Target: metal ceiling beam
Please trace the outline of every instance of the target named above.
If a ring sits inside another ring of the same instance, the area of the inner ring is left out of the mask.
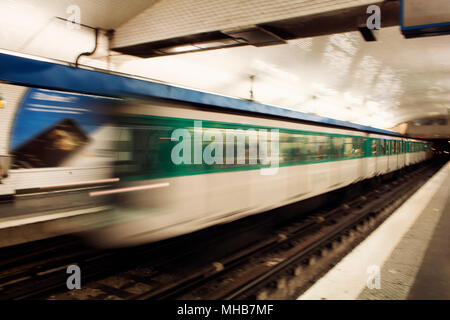
[[[368,16],[366,12],[367,5],[355,7],[306,16],[275,21],[237,28],[233,30],[218,30],[157,41],[153,41],[122,47],[114,47],[113,51],[145,58],[177,54],[188,52],[200,51],[249,45],[259,46],[264,45],[274,45],[283,43],[289,40],[354,31],[358,31],[365,22]],[[380,4],[381,12],[381,28],[399,25],[399,1],[386,1]]]

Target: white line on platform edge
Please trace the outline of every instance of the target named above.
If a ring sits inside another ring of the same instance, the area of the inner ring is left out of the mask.
[[[369,266],[376,265],[381,268],[403,237],[421,214],[432,198],[448,177],[450,173],[450,161],[399,208],[362,242],[323,277],[299,297],[298,300],[319,300],[323,299],[332,300],[355,300],[366,287],[367,280],[369,276],[367,269]]]
[[[98,206],[100,207],[89,208],[57,213],[52,214],[40,215],[37,214],[32,217],[19,219],[9,220],[11,221],[0,222],[0,229],[2,229],[14,227],[29,224],[47,221],[52,220],[69,217],[79,215],[93,213],[103,211],[111,208],[111,206]]]

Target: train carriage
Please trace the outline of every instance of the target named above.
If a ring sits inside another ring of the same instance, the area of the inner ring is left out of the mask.
[[[114,193],[115,201],[113,210],[87,216],[74,217],[70,223],[85,227],[88,236],[110,246],[131,245],[165,239],[314,197],[373,177],[388,174],[425,160],[431,156],[429,145],[424,142],[403,137],[397,133],[247,101],[186,89],[149,81],[0,54],[0,80],[8,98],[8,90],[22,92],[22,99],[16,99],[15,115],[9,118],[11,131],[7,156],[13,155],[13,168],[2,182],[15,192],[36,188],[36,183],[74,185],[91,180],[114,179],[120,181],[115,188],[91,193],[92,198]],[[46,156],[41,150],[50,150],[52,157]],[[26,174],[27,180],[21,179]]]

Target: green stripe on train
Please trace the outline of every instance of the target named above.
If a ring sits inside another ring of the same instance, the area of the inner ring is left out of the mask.
[[[152,179],[192,175],[233,171],[253,170],[270,167],[270,165],[256,164],[250,164],[246,156],[246,164],[223,164],[173,164],[171,157],[171,151],[178,141],[172,141],[171,136],[173,131],[181,128],[189,130],[193,134],[195,121],[201,121],[202,130],[215,129],[225,133],[225,129],[242,130],[268,130],[275,129],[279,131],[279,167],[338,161],[370,157],[374,157],[415,152],[428,150],[429,146],[421,142],[408,142],[401,139],[390,139],[368,138],[358,135],[352,135],[301,130],[207,120],[165,117],[149,115],[122,115],[118,120],[120,125],[128,131],[129,139],[119,142],[119,152],[131,154],[130,159],[117,162],[122,165],[119,175],[123,175],[122,180]],[[248,139],[246,139],[246,152],[248,149]],[[226,154],[225,143],[222,155]],[[211,142],[202,145],[202,153],[205,146]],[[235,148],[234,157],[237,153]]]

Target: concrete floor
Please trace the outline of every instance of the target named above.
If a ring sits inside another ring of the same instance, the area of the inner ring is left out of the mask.
[[[450,163],[448,163],[437,173],[366,239],[331,270],[300,297],[301,300],[322,299],[400,300],[413,299],[450,299],[450,239],[448,231],[450,227]]]

